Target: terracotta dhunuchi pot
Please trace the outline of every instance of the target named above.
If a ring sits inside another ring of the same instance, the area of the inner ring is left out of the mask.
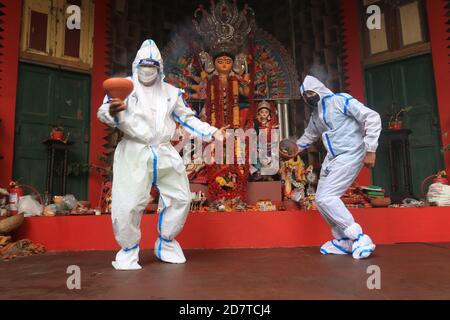
[[[295,158],[299,152],[299,149],[297,145],[294,141],[287,139],[286,140],[282,140],[279,145],[280,151],[280,156],[282,160],[289,160]]]
[[[116,98],[120,98],[118,99],[124,100],[130,95],[133,90],[134,86],[132,81],[128,79],[124,78],[112,78],[108,79],[103,82],[103,86],[106,93],[111,99]]]

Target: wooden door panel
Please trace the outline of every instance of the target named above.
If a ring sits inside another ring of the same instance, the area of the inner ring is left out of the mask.
[[[429,54],[405,60],[371,68],[366,71],[367,98],[369,105],[383,116],[384,120],[383,129],[387,128],[388,115],[407,106],[413,107],[411,111],[403,116],[405,127],[412,130],[410,138],[410,147],[413,190],[414,196],[420,197],[420,184],[423,179],[441,170],[443,163],[441,148],[439,118],[435,93],[433,70]],[[390,191],[390,182],[393,174],[403,181],[402,167],[404,164],[403,159],[394,159],[394,172],[390,172],[389,168],[388,151],[385,140],[381,139],[378,154],[378,162],[374,172],[374,183],[381,184]]]
[[[45,192],[45,187],[47,167],[47,151],[42,142],[48,139],[52,127],[56,125],[63,126],[70,134],[69,139],[75,142],[69,154],[69,163],[75,163],[86,166],[89,158],[89,147],[88,143],[90,115],[89,111],[90,101],[90,76],[27,64],[20,64],[19,87],[17,101],[14,172],[14,179],[21,179],[22,183],[33,185],[41,192]],[[67,192],[75,194],[78,199],[87,199],[87,173],[82,175],[67,177]],[[59,182],[55,186],[58,193]]]
[[[50,127],[52,120],[52,113],[54,94],[54,82],[53,73],[45,68],[39,67],[32,67],[28,65],[21,65],[19,69],[19,83],[17,103],[15,141],[14,179],[26,184],[30,184],[44,191],[47,154],[42,142],[49,137]]]
[[[89,92],[90,88],[90,80],[89,76],[75,73],[66,72],[58,74],[58,86],[55,106],[57,117],[57,122],[61,124],[65,129],[67,133],[70,133],[69,139],[75,142],[71,149],[69,157],[69,165],[72,167],[80,165],[81,166],[88,164],[89,158],[89,114],[90,96]],[[67,189],[81,199],[86,199],[87,193],[88,172],[75,172],[67,178]]]
[[[392,74],[391,70],[387,67],[381,67],[375,68],[366,74],[366,86],[371,89],[367,90],[368,100],[369,107],[379,112],[382,118],[383,124],[383,128],[387,130],[388,126],[389,115],[392,111],[392,106],[394,99],[394,95],[392,83]]]
[[[53,83],[53,75],[44,68],[37,67],[32,69],[28,66],[22,66],[19,71],[20,75],[17,111],[20,115],[20,120],[24,122],[40,123],[48,123],[51,116],[50,111],[52,107],[54,94]]]

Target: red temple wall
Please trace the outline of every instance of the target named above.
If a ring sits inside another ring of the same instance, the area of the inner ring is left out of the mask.
[[[363,77],[362,54],[361,42],[359,28],[359,21],[357,0],[341,0],[341,13],[344,30],[345,60],[344,64],[345,68],[346,86],[346,91],[358,100],[364,103],[365,101],[365,85]],[[364,168],[357,180],[358,183],[362,185],[370,185],[372,180],[371,175],[371,170]]]
[[[4,6],[1,10],[3,14],[0,19],[4,21],[0,26],[3,30],[0,34],[0,41],[1,45],[0,50],[0,116],[1,121],[0,125],[0,155],[4,157],[0,162],[0,186],[4,187],[7,186],[12,178],[14,154],[15,119],[16,111],[16,99],[18,76],[18,70],[21,22],[22,8],[21,1],[15,0],[5,0],[0,1]]]
[[[436,90],[441,127],[443,138],[443,146],[450,144],[450,46],[450,26],[448,22],[450,10],[449,9],[450,1],[446,0],[427,0],[427,7],[429,26],[429,30],[431,42],[432,56],[434,67]],[[450,173],[450,151],[445,156],[446,171]]]
[[[104,98],[104,92],[102,84],[104,80],[108,77],[109,67],[109,38],[108,34],[109,24],[108,14],[110,10],[109,0],[96,0],[95,5],[94,46],[94,58],[91,81],[92,85],[91,100],[91,122],[90,145],[90,164],[103,165],[97,158],[104,150],[103,145],[107,142],[102,138],[106,135],[105,131],[106,127],[97,118],[97,111]],[[94,207],[98,204],[101,192],[101,185],[102,181],[100,175],[96,172],[92,172],[89,177],[89,200]]]

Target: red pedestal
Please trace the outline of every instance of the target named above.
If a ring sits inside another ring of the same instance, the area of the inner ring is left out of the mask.
[[[330,230],[317,211],[287,211],[285,212],[257,213],[191,213],[182,234],[177,238],[185,249],[253,248],[295,247],[304,246],[319,246],[331,238]],[[386,244],[416,242],[450,242],[450,208],[413,208],[411,209],[358,209],[352,210],[356,219],[377,244]],[[27,238],[45,245],[47,249],[59,251],[114,250],[119,249],[113,237],[110,215],[103,216],[63,217],[43,217],[27,218],[15,238]],[[145,249],[152,248],[157,236],[158,215],[144,215],[141,227],[143,237],[140,246]]]

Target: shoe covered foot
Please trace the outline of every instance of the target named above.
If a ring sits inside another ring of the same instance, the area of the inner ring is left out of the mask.
[[[139,270],[143,268],[138,264],[139,258],[139,247],[137,244],[135,247],[128,249],[123,249],[117,253],[116,258],[116,260],[112,262],[112,266],[117,270],[124,271],[130,271]]]
[[[154,252],[156,257],[160,260],[167,263],[178,264],[182,264],[186,263],[186,259],[184,255],[183,251],[179,243],[175,240],[166,240],[158,238],[155,244]]]
[[[364,234],[362,234],[354,241],[352,251],[353,258],[359,260],[368,258],[374,251],[376,247],[376,245],[374,244],[369,236]]]
[[[320,252],[324,255],[330,255],[328,254],[337,255],[347,255],[352,254],[353,241],[348,238],[343,238],[339,239],[336,239],[329,241],[323,245],[320,249]]]

